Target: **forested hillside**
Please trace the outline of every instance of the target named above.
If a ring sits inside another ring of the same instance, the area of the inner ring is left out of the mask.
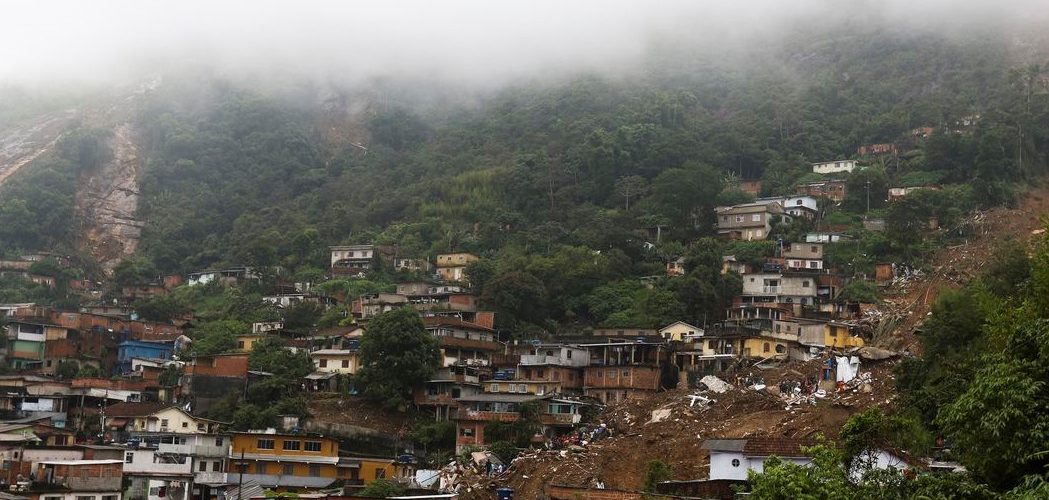
[[[735,185],[741,179],[761,179],[763,194],[788,194],[797,182],[812,178],[810,162],[855,157],[858,145],[891,141],[909,146],[898,157],[874,159],[871,167],[849,178],[849,199],[824,215],[827,221],[861,230],[860,217],[869,208],[890,222],[890,231],[868,237],[828,258],[853,272],[871,272],[869,253],[920,264],[926,242],[912,215],[935,213],[945,227],[973,207],[1010,203],[1013,187],[1044,171],[1049,153],[1049,103],[1045,100],[1046,68],[1016,53],[1007,37],[952,38],[871,28],[868,32],[805,34],[730,62],[695,59],[670,50],[644,71],[617,76],[584,75],[548,80],[541,78],[467,96],[418,83],[374,82],[363,88],[307,86],[279,92],[255,90],[216,80],[168,79],[139,111],[135,124],[144,159],[139,220],[146,220],[137,257],[118,267],[118,278],[128,281],[224,265],[278,266],[287,277],[315,281],[325,273],[328,245],[355,242],[395,243],[407,254],[426,257],[442,251],[469,251],[487,258],[473,269],[475,285],[504,326],[532,325],[555,331],[563,324],[648,324],[682,316],[702,321],[736,291],[715,272],[724,252],[760,254],[768,249],[738,244],[728,249],[711,239],[714,205],[748,199]],[[74,220],[63,213],[77,164],[98,148],[89,130],[65,138],[62,152],[32,174],[46,179],[3,186],[0,213],[20,223],[3,227],[4,251],[69,245]],[[889,186],[941,183],[945,189],[887,209],[883,193]],[[691,274],[645,290],[635,277],[662,274],[665,261],[688,254]],[[937,131],[922,141],[909,134],[919,126]],[[796,237],[807,227],[793,227],[782,238]]]

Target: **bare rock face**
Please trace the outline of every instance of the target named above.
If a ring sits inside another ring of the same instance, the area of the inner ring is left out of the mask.
[[[80,248],[92,255],[107,273],[111,273],[118,262],[135,253],[143,224],[136,219],[139,199],[138,183],[141,164],[131,125],[124,123],[115,127],[111,144],[112,158],[97,169],[85,171],[81,176],[76,198],[77,217],[82,225]]]

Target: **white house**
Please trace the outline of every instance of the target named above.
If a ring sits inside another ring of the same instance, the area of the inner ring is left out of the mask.
[[[812,163],[812,170],[814,173],[825,174],[845,172],[851,173],[857,166],[856,160],[835,160],[835,161]]]
[[[783,461],[805,466],[812,464],[811,458],[805,455],[802,448],[812,444],[801,440],[785,438],[754,437],[743,439],[716,439],[706,440],[702,447],[710,452],[709,480],[747,480],[748,471],[763,472],[766,461],[773,455]],[[883,449],[879,449],[862,454],[853,462],[850,474],[859,480],[867,470],[893,468],[899,470],[910,469],[913,465],[901,454]]]
[[[682,341],[691,340],[704,335],[704,330],[698,327],[682,321],[677,321],[661,328],[658,333],[661,338],[668,341]]]
[[[785,213],[793,217],[802,217],[810,219],[814,219],[818,213],[818,202],[817,198],[810,196],[792,196],[788,197],[778,197],[762,198],[755,201],[758,202],[775,202],[781,205]]]
[[[800,465],[809,465],[812,459],[805,456],[801,449],[806,443],[799,440],[780,438],[750,438],[744,439],[705,440],[702,447],[710,452],[709,480],[746,480],[748,471],[763,472],[766,460],[771,456],[776,456],[782,460]]]

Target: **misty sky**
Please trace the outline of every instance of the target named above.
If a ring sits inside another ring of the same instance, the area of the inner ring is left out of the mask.
[[[965,1],[932,0],[838,1],[803,0],[665,1],[530,0],[382,1],[270,1],[28,0],[4,3],[0,35],[0,83],[63,84],[71,81],[110,82],[174,69],[182,65],[203,66],[236,76],[278,74],[347,79],[375,76],[437,77],[454,81],[492,81],[564,70],[617,70],[636,64],[655,42],[712,49],[755,40],[767,43],[783,30],[819,30],[838,23],[891,23],[919,29],[959,28],[988,19],[1047,19],[1049,0]]]

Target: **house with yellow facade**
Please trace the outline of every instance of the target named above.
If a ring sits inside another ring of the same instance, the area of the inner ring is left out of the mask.
[[[239,432],[231,434],[231,443],[228,472],[239,476],[243,472],[243,479],[280,492],[289,492],[328,487],[339,481],[349,485],[362,485],[379,478],[396,477],[397,473],[393,460],[355,457],[340,457],[338,439],[319,435],[266,432]]]
[[[310,353],[310,356],[314,363],[316,372],[343,374],[348,375],[356,373],[360,365],[358,351],[354,349],[321,349]]]
[[[824,330],[824,345],[829,348],[833,348],[844,349],[854,347],[863,347],[865,344],[862,338],[853,334],[851,326],[845,323],[831,321],[826,323]]]
[[[703,329],[682,321],[677,321],[661,328],[658,332],[659,336],[664,340],[669,342],[674,341],[679,342],[698,337],[702,337],[705,334]]]

